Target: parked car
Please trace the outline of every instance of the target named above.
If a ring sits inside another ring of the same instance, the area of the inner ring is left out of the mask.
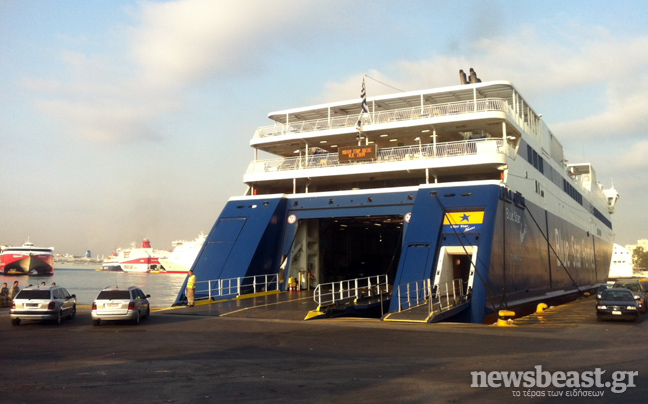
[[[609,288],[602,292],[602,296],[597,302],[597,320],[601,321],[608,319],[614,320],[618,319],[633,320],[637,322],[641,321],[641,317],[639,304],[632,291],[625,288]]]
[[[618,279],[614,284],[613,288],[624,288],[630,290],[634,294],[634,298],[638,301],[642,312],[645,313],[648,311],[648,278],[626,278],[624,279]]]
[[[22,320],[54,321],[56,324],[60,324],[65,317],[72,319],[76,316],[76,296],[69,293],[65,288],[58,286],[48,287],[40,287],[28,286],[21,290],[16,296],[12,303],[10,313],[11,320],[13,325],[19,325]]]
[[[600,285],[597,291],[597,300],[600,300],[601,298],[602,292],[607,289],[612,287],[611,285],[607,284],[603,284],[601,285]]]
[[[135,286],[132,286],[127,288],[109,287],[102,290],[93,302],[91,314],[93,323],[96,326],[100,325],[102,321],[108,320],[123,321],[130,321],[135,324],[139,324],[141,318],[148,318],[150,315],[150,304],[148,299],[151,295],[145,295],[141,289]]]

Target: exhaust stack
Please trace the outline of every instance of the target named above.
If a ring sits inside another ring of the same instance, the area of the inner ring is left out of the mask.
[[[460,70],[459,73],[460,79],[460,83],[463,85],[468,84],[467,77],[464,71],[462,70]]]
[[[481,79],[478,78],[473,68],[470,68],[470,84],[472,84],[481,83]]]

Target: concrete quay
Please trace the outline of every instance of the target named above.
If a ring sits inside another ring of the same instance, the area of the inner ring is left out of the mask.
[[[594,300],[590,298],[547,310],[544,314],[517,320],[515,327],[448,323],[434,324],[387,323],[371,319],[341,318],[305,321],[289,319],[269,310],[264,314],[223,316],[215,305],[156,311],[139,325],[109,323],[98,327],[92,326],[89,307],[80,307],[76,318],[59,326],[25,321],[19,326],[11,326],[8,309],[0,309],[0,356],[3,366],[0,388],[2,403],[367,403],[642,403],[648,393],[648,323],[646,314],[642,323],[596,322]],[[601,387],[575,388],[544,386],[545,380],[530,380],[538,384],[531,387],[473,387],[473,372],[483,371],[497,385],[501,372],[536,372],[538,366],[561,384],[561,372],[582,375],[586,372],[599,375]],[[621,372],[637,372],[623,392],[617,392],[628,379],[613,381],[613,374],[630,376]],[[583,396],[595,393],[598,397]]]

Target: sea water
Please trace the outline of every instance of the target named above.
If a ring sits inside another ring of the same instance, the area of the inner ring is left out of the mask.
[[[183,274],[153,274],[116,271],[99,271],[95,269],[79,268],[65,268],[55,267],[54,275],[48,276],[38,276],[34,275],[24,276],[10,276],[0,275],[0,283],[7,282],[9,289],[17,279],[21,289],[29,285],[37,286],[44,281],[48,287],[54,282],[59,286],[63,287],[71,294],[76,294],[77,304],[86,305],[92,304],[101,289],[109,286],[114,287],[126,288],[130,286],[140,287],[145,294],[151,295],[150,300],[152,307],[170,307],[175,301],[187,275]]]

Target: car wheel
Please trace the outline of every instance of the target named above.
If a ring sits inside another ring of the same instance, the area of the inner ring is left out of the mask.
[[[140,315],[139,311],[138,311],[136,316],[134,320],[133,319],[133,324],[138,325],[140,324]]]
[[[74,305],[69,316],[69,319],[74,319],[76,315],[76,305]]]
[[[144,318],[148,319],[150,316],[150,307],[147,307],[146,313],[144,317]]]
[[[638,323],[640,323],[642,320],[642,318],[640,314],[638,312],[635,318],[635,322]]]
[[[642,307],[642,312],[645,313],[648,311],[648,308],[646,304],[646,300],[644,300]]]
[[[604,321],[603,320],[602,316],[601,316],[597,314],[596,319],[597,317],[597,321],[602,322],[600,321]]]
[[[12,325],[16,326],[20,324],[21,320],[19,319],[12,319]]]
[[[93,325],[95,326],[99,326],[101,322],[101,320],[99,319],[95,319],[97,320],[93,320]]]
[[[57,317],[55,321],[56,324],[59,325],[61,324],[63,316],[62,311],[63,310],[59,310]]]

